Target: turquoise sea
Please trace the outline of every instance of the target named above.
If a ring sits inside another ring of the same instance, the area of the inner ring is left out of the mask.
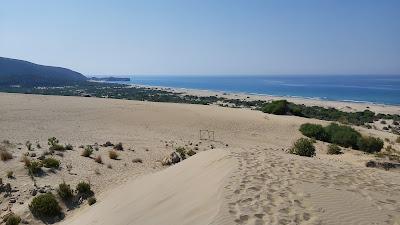
[[[156,86],[208,90],[228,92],[236,92],[265,95],[297,97],[356,102],[365,102],[395,105],[400,105],[400,75],[309,75],[251,76],[209,76],[182,76],[166,75],[160,76],[139,75],[135,76],[130,76],[131,82],[119,82],[124,83]]]

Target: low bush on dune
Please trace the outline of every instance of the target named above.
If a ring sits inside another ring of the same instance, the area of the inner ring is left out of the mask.
[[[328,147],[327,154],[333,155],[337,155],[342,153],[341,150],[341,148],[335,144],[330,144]]]
[[[93,147],[89,145],[87,145],[84,149],[81,155],[85,157],[90,157],[92,155],[93,151]]]
[[[400,143],[400,135],[398,138],[397,136],[396,143]]]
[[[364,137],[363,138],[361,134],[351,127],[334,123],[329,124],[328,126],[323,127],[320,125],[307,123],[302,125],[299,130],[302,134],[308,137],[338,145],[339,146],[347,148],[350,147],[354,149],[359,150],[370,153],[375,152],[379,152],[383,146],[383,142],[380,138]]]
[[[7,171],[7,175],[6,173],[7,178],[11,179],[14,178],[14,174],[13,171]]]
[[[175,150],[180,156],[182,159],[186,159],[186,149],[183,147],[177,147]]]
[[[0,152],[0,159],[3,161],[7,161],[13,158],[12,154],[9,152],[4,148],[5,149],[1,149]]]
[[[41,218],[46,217],[52,217],[57,216],[61,214],[61,208],[55,197],[52,193],[45,193],[47,194],[42,194],[33,198],[32,202],[30,203],[29,208],[32,213],[35,217]]]
[[[278,101],[273,101],[264,105],[264,106],[262,109],[263,112],[271,114],[280,115],[286,115],[289,111],[288,101],[284,100],[276,100]]]
[[[13,213],[10,213],[8,214],[3,217],[3,222],[5,222],[5,225],[16,225],[20,224],[21,220],[21,218]]]
[[[96,203],[97,201],[97,199],[95,197],[91,197],[88,199],[88,203],[90,206]]]
[[[114,160],[118,159],[118,153],[115,151],[111,150],[110,152],[109,150],[109,158]]]
[[[90,184],[83,181],[82,181],[77,184],[76,190],[78,193],[79,194],[85,197],[87,197],[93,195],[93,190],[92,192]]]
[[[361,137],[358,141],[358,146],[360,150],[365,152],[370,153],[378,152],[383,148],[384,144],[384,143],[380,138],[368,137]]]
[[[295,142],[293,146],[289,151],[291,154],[295,154],[297,155],[311,157],[315,156],[315,148],[311,140],[310,140],[306,138],[300,138]]]
[[[52,137],[48,139],[49,150],[56,151],[65,151],[66,149],[63,145],[59,144],[59,140],[57,138],[53,137]]]
[[[66,200],[70,200],[73,196],[73,192],[69,185],[64,182],[60,184],[59,185],[59,186],[57,190],[57,192],[61,199]]]
[[[71,144],[67,144],[66,146],[65,144],[65,150],[73,150],[73,146]]]
[[[51,168],[58,169],[60,165],[60,161],[57,160],[53,158],[44,158],[46,159],[42,160],[43,166],[47,168]]]
[[[322,125],[307,123],[300,125],[300,129],[299,129],[302,134],[308,137],[323,141],[328,141],[329,139],[329,137],[326,131]]]
[[[25,165],[28,171],[29,175],[34,176],[35,176],[39,175],[42,171],[42,166],[43,166],[41,162],[39,161],[26,161],[26,165]]]
[[[191,148],[188,152],[187,150],[187,154],[189,157],[194,155],[197,153],[193,150]]]

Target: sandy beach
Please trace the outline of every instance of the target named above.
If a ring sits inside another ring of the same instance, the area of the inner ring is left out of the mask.
[[[27,151],[33,160],[48,149],[47,142],[48,137],[56,137],[64,144],[71,143],[75,149],[53,157],[61,161],[60,169],[53,171],[45,170],[46,175],[35,178],[37,187],[45,187],[54,192],[58,184],[64,181],[74,187],[80,181],[90,182],[98,202],[91,207],[85,202],[76,208],[70,209],[61,204],[65,216],[58,224],[162,224],[166,225],[195,224],[229,225],[236,224],[400,224],[400,173],[397,169],[386,171],[382,169],[365,167],[365,163],[376,157],[358,151],[347,149],[340,155],[326,155],[327,144],[319,141],[315,144],[317,153],[316,157],[310,158],[288,154],[287,149],[302,135],[298,130],[301,124],[308,122],[326,124],[330,122],[291,116],[276,116],[248,109],[239,109],[214,106],[145,102],[109,99],[57,96],[47,96],[0,93],[0,140],[8,140],[13,144],[9,149],[14,159],[0,162],[1,177],[4,183],[10,183],[13,189],[12,196],[16,201],[12,204],[9,197],[0,196],[0,217],[12,210],[30,224],[44,224],[29,213],[28,205],[33,197],[30,191],[35,186],[20,160]],[[160,161],[180,146],[195,150],[197,154],[173,166],[163,166]],[[297,103],[314,104],[352,110],[366,109],[367,105],[359,103],[327,102],[314,100],[288,99]],[[355,127],[360,133],[388,139],[396,150],[400,152],[400,144],[394,143],[397,136],[387,132]],[[108,152],[113,148],[100,146],[107,141],[124,144],[124,151],[118,151],[119,160],[109,159]],[[368,105],[370,110],[385,113],[400,113],[398,106]],[[91,158],[81,156],[81,145],[99,146]],[[200,130],[214,131],[215,140],[200,140],[199,134]],[[28,151],[25,145],[26,141],[41,144],[42,148]],[[94,157],[101,155],[104,164],[95,163]],[[14,179],[6,178],[6,171],[13,171]],[[247,96],[231,94],[223,97],[243,98]],[[268,99],[263,96],[248,96],[253,99]],[[206,94],[200,91],[187,93]],[[140,163],[133,159],[142,159]]]

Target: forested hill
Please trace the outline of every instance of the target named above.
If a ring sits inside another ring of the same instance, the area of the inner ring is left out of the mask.
[[[8,58],[0,57],[0,85],[10,85],[33,86],[51,86],[68,85],[85,82],[87,81],[87,77],[79,73],[66,68],[40,65],[26,61]]]

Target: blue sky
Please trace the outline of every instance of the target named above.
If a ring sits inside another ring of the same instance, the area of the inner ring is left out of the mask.
[[[42,64],[64,66],[86,74],[277,74],[400,74],[400,0],[196,0],[156,0],[130,1],[118,0],[114,1],[98,0],[42,0],[32,1],[0,0],[0,56],[23,59]]]

